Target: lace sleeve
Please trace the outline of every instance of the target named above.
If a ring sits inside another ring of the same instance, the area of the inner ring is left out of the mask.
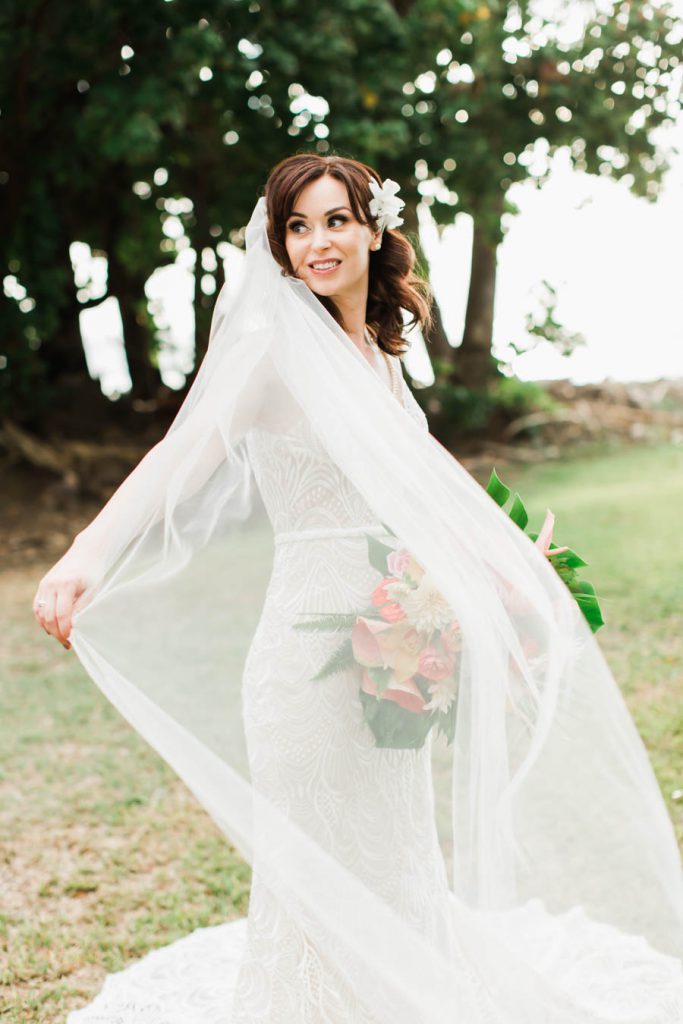
[[[414,397],[406,381],[403,370],[403,364],[399,358],[395,357],[397,365],[397,369],[401,379],[401,388],[402,400],[404,407],[408,413],[425,431],[429,432],[429,423],[426,415]]]

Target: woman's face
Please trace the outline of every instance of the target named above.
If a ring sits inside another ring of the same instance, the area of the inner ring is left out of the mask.
[[[379,243],[380,235],[358,221],[351,210],[346,185],[330,175],[323,175],[308,185],[299,193],[286,224],[285,244],[295,275],[303,280],[314,293],[336,299],[365,301],[367,297],[370,249]]]

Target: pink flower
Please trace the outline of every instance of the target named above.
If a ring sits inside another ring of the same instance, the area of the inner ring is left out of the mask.
[[[401,548],[390,553],[387,557],[387,566],[390,573],[395,576],[401,576],[407,569],[411,563],[412,557],[406,548]]]
[[[391,628],[389,624],[373,619],[359,617],[352,628],[351,637],[353,653],[357,663],[367,666],[385,666],[385,658],[377,638],[381,632]]]
[[[371,594],[371,602],[373,606],[378,608],[380,614],[385,621],[390,622],[395,622],[399,621],[405,617],[405,613],[399,603],[390,599],[386,589],[389,584],[400,582],[398,578],[394,577],[385,577],[377,586]]]
[[[420,655],[418,672],[426,678],[436,682],[442,681],[451,675],[453,668],[453,661],[442,657],[434,646],[430,646],[423,649]]]
[[[379,607],[389,600],[386,590],[387,585],[391,583],[399,582],[398,577],[385,577],[375,588],[371,595],[371,602],[374,607]]]
[[[400,683],[392,678],[382,695],[382,699],[392,700],[406,710],[416,713],[422,712],[426,703],[419,689],[411,677]],[[361,686],[363,691],[373,696],[378,696],[377,686],[365,670],[362,677]]]
[[[400,621],[406,617],[405,612],[399,603],[395,602],[388,602],[379,609],[380,616],[386,621],[390,623],[394,623]]]
[[[552,535],[555,519],[554,514],[547,508],[545,519],[535,543],[545,556],[549,557],[570,550],[567,546],[550,549],[550,545],[552,541]]]
[[[401,582],[397,577],[386,577],[376,586],[371,595],[371,604],[379,609],[379,613],[384,620],[388,622],[397,622],[406,617],[405,613],[398,602],[391,600],[387,592],[387,586],[391,584]]]

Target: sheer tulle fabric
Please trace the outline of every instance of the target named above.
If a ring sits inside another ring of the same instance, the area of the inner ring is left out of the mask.
[[[630,1020],[645,1024],[683,1019],[683,886],[675,836],[645,750],[599,648],[568,592],[540,552],[433,437],[406,386],[402,407],[303,282],[283,275],[268,247],[265,199],[259,199],[247,230],[247,254],[240,289],[218,295],[207,355],[176,421],[78,540],[70,556],[87,569],[91,583],[80,604],[71,638],[75,652],[109,699],[180,775],[254,870],[252,901],[264,914],[281,912],[314,958],[327,1003],[310,1020],[440,1024],[446,1021],[521,1024]],[[340,637],[293,629],[303,612],[360,612],[379,577],[368,561],[366,534],[397,539],[424,568],[456,615],[463,637],[454,743],[431,736],[420,751],[377,748],[362,715],[355,670],[312,681]],[[255,932],[245,950],[233,1020],[280,1021],[273,1010],[247,1011],[247,989],[275,984]],[[290,1020],[306,1020],[300,1005]]]

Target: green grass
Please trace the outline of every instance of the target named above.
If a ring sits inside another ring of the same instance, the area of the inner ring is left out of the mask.
[[[2,678],[0,682],[0,822],[3,900],[0,916],[0,983],[7,985],[3,1020],[11,1024],[40,1024],[63,1021],[68,1010],[88,1002],[106,974],[197,927],[214,924],[247,912],[250,872],[175,776],[120,718],[86,675],[72,652],[67,652],[37,629],[30,611],[31,599],[46,565],[5,573],[0,580]],[[607,624],[597,635],[646,743],[679,835],[683,839],[683,804],[671,799],[672,790],[683,787],[683,710],[680,699],[683,646],[679,622],[683,587],[679,525],[683,496],[683,449],[661,446],[598,451],[527,468],[497,467],[504,482],[520,490],[537,529],[548,505],[556,514],[555,542],[567,542],[591,564],[585,573],[598,589]]]
[[[31,599],[44,568],[6,573],[0,583],[3,629],[0,652],[3,668],[0,695],[0,744],[3,752],[0,779],[0,833],[2,837],[3,900],[0,921],[0,984],[7,986],[3,1019],[15,1024],[64,1021],[67,1012],[89,1000],[108,971],[117,971],[152,948],[178,938],[192,930],[247,913],[250,871],[168,767],[135,734],[89,680],[77,659],[36,627],[31,614]]]
[[[567,543],[590,564],[581,574],[595,585],[607,624],[596,634],[645,742],[677,830],[679,841],[683,842],[683,802],[674,801],[670,794],[683,786],[683,634],[681,630],[681,610],[683,606],[683,544],[680,527],[683,498],[683,448],[663,445],[594,450],[595,452],[522,469],[499,468],[499,474],[507,485],[519,490],[530,514],[530,528],[539,529],[547,506],[556,514],[554,541],[559,545]]]

